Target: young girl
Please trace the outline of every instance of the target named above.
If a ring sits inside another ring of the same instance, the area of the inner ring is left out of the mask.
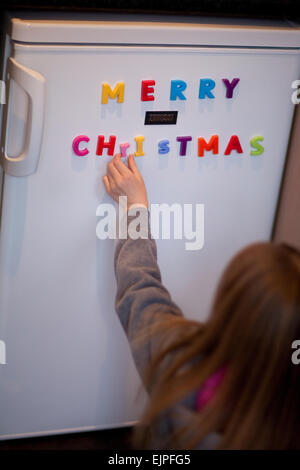
[[[149,394],[149,401],[135,435],[135,445],[139,447],[194,449],[209,448],[228,449],[300,449],[300,368],[291,361],[293,340],[300,339],[300,253],[284,244],[256,243],[239,252],[228,265],[220,280],[209,318],[205,324],[186,319],[161,282],[155,241],[150,236],[150,225],[138,240],[130,238],[118,240],[115,253],[115,271],[117,282],[116,309],[128,338],[136,365]],[[117,201],[120,196],[127,196],[127,210],[138,205],[144,217],[148,217],[148,202],[144,181],[131,154],[128,158],[128,166],[122,162],[120,155],[116,155],[108,165],[103,181],[108,194]],[[136,217],[128,214],[128,224]]]

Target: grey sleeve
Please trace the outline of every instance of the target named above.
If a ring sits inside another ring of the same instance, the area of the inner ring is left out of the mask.
[[[142,217],[146,218],[147,231],[142,235],[146,238],[131,239],[128,235],[128,230],[135,216],[128,216],[126,239],[118,240],[115,251],[114,266],[117,285],[117,290],[115,302],[115,308],[129,341],[136,366],[142,378],[146,367],[153,356],[162,345],[160,341],[148,335],[143,336],[140,343],[134,344],[141,333],[159,321],[175,315],[182,316],[180,308],[173,302],[169,293],[162,283],[160,270],[157,261],[157,249],[155,240],[150,237],[150,215],[146,208],[138,208]]]

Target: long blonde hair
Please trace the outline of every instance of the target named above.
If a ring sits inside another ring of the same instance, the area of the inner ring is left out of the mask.
[[[263,242],[250,245],[235,256],[224,271],[218,286],[209,318],[205,324],[183,318],[174,317],[173,321],[163,322],[154,331],[174,339],[153,360],[145,376],[145,381],[150,391],[149,401],[139,425],[135,429],[134,446],[140,448],[151,447],[151,437],[157,433],[162,423],[184,396],[200,388],[209,377],[226,365],[225,377],[212,400],[199,412],[193,412],[188,423],[167,437],[166,441],[161,443],[161,448],[172,448],[191,449],[196,448],[205,436],[212,432],[221,433],[218,449],[300,449],[300,370],[291,361],[293,340],[300,339],[300,253],[286,245]]]

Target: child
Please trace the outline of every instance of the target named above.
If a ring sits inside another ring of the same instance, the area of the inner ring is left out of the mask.
[[[208,321],[204,324],[186,319],[162,283],[157,260],[156,242],[150,236],[150,229],[148,225],[149,237],[135,239],[129,238],[118,240],[114,259],[117,284],[116,309],[129,340],[136,365],[149,394],[149,401],[140,423],[136,429],[136,447],[191,449],[195,448],[244,449],[300,449],[300,371],[291,360],[293,340],[300,339],[300,253],[285,245],[266,242],[253,244],[238,253],[228,265],[220,280]],[[138,205],[144,217],[148,217],[148,202],[145,184],[132,155],[128,156],[128,168],[117,154],[108,165],[103,181],[108,194],[117,201],[120,196],[127,196],[127,210]],[[128,223],[136,217],[129,214]],[[135,344],[139,338],[139,349]]]

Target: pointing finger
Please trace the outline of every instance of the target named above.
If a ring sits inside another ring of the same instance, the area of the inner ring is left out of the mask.
[[[136,163],[134,159],[134,155],[132,154],[130,154],[128,158],[128,166],[132,172],[136,173],[140,173],[137,165],[136,164]]]
[[[114,157],[114,159],[111,160],[107,166],[107,175],[115,181],[116,181],[121,178],[122,175],[118,169],[115,165],[115,159],[117,157]]]
[[[116,154],[113,160],[113,165],[116,167],[120,174],[124,176],[129,174],[129,170],[128,168],[121,159],[121,154]]]

